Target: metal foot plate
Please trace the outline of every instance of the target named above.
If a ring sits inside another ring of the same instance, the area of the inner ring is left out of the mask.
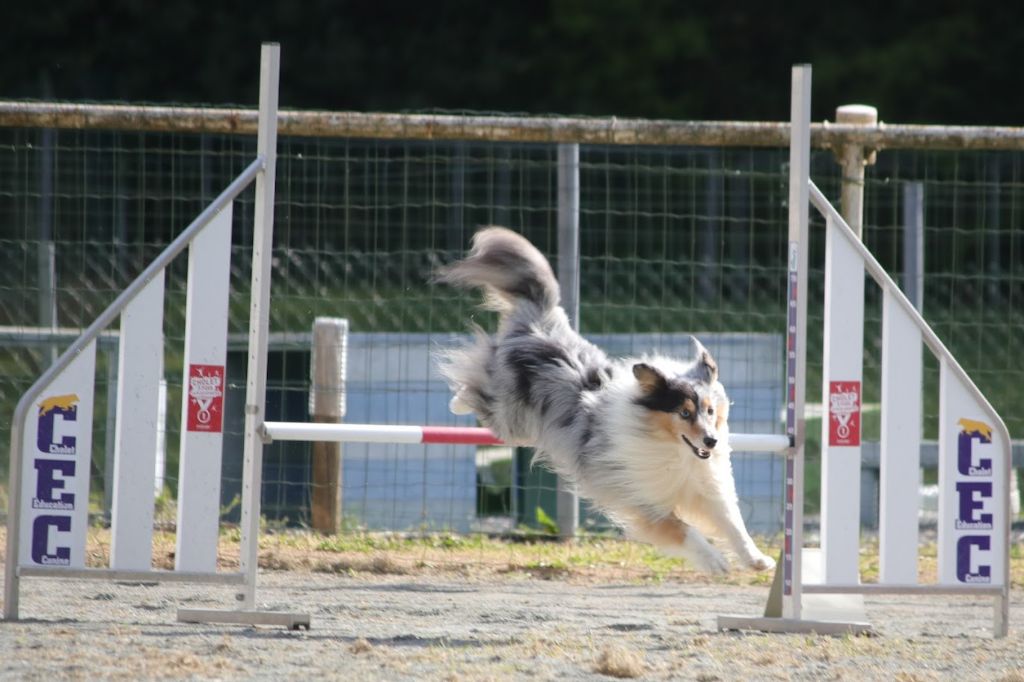
[[[188,609],[179,607],[177,614],[177,621],[188,623],[210,623],[283,626],[293,630],[301,629],[310,630],[310,614],[305,614],[269,611],[246,610]]]

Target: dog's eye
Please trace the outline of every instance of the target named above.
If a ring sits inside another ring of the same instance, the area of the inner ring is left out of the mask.
[[[680,412],[680,416],[684,419],[689,419],[691,415],[690,411],[685,409]]]
[[[707,410],[708,415],[710,416],[714,415],[714,408],[709,407]]]

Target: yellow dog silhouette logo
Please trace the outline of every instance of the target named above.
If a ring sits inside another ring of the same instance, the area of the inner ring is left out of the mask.
[[[964,418],[960,418],[957,423],[962,427],[962,432],[967,434],[976,433],[985,441],[991,441],[992,437],[992,427],[985,423],[980,421]]]
[[[76,455],[76,431],[74,427],[68,429],[67,424],[78,422],[78,407],[80,400],[78,394],[64,394],[45,398],[39,404],[39,408],[37,428],[37,446],[40,452],[61,455]],[[63,425],[58,432],[54,432],[59,416]]]
[[[68,394],[64,395],[54,396],[44,399],[39,405],[39,415],[42,416],[53,410],[58,409],[64,411],[71,410],[75,404],[79,402],[79,397],[75,394]]]

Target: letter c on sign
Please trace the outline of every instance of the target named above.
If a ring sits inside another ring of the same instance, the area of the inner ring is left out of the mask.
[[[40,515],[34,520],[33,525],[31,552],[32,561],[37,564],[70,565],[70,547],[55,547],[55,554],[47,554],[51,528],[61,532],[70,532],[72,523],[69,516]]]
[[[972,536],[968,535],[960,538],[957,543],[957,579],[964,583],[988,583],[991,579],[991,567],[987,565],[979,565],[977,574],[971,572],[971,563],[972,550],[976,549],[986,551],[991,549],[990,537],[986,536]]]
[[[979,435],[976,432],[968,434],[961,431],[958,436],[958,470],[961,475],[967,476],[978,475],[970,473],[974,467],[974,444],[976,440],[978,443],[987,442]],[[977,464],[977,468],[983,470],[992,468],[992,460],[989,458],[980,458]]]

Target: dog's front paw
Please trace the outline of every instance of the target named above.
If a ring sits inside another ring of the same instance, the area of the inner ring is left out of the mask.
[[[776,565],[776,562],[773,558],[762,553],[757,553],[748,560],[748,566],[753,569],[759,571],[766,571],[774,569]]]

